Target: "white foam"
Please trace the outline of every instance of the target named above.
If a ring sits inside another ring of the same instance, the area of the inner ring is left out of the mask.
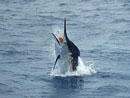
[[[93,67],[92,64],[89,65],[85,65],[80,57],[79,58],[79,64],[76,71],[72,72],[68,72],[62,73],[58,67],[58,65],[55,70],[52,70],[50,75],[53,76],[59,76],[63,77],[70,76],[77,76],[90,75],[94,73],[96,73],[96,72]]]

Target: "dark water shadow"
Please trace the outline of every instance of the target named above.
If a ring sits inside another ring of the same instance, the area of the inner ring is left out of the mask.
[[[78,98],[76,97],[80,90],[82,89],[83,85],[84,82],[82,77],[76,76],[73,76],[69,77],[56,77],[52,79],[52,94],[47,98]]]

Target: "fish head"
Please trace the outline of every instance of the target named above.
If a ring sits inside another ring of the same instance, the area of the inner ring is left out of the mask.
[[[56,34],[52,33],[55,38],[57,41],[59,45],[67,44],[69,40],[69,39],[66,32],[66,19],[64,19],[64,33],[58,31],[58,34]]]

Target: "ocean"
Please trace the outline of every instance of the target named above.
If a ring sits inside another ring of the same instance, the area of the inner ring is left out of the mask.
[[[0,98],[130,98],[130,0],[0,0]],[[65,17],[67,21],[67,32],[69,39],[75,43],[78,47],[80,51],[80,62],[81,66],[79,71],[75,73],[57,74],[53,73],[52,69],[56,58],[55,55],[55,40],[52,34],[58,31],[63,31],[63,23]]]

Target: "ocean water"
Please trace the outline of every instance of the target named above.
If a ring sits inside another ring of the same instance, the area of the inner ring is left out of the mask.
[[[130,98],[130,0],[0,0],[0,98]],[[54,63],[56,57],[55,56],[54,45],[55,41],[51,33],[57,32],[59,30],[63,30],[63,21],[66,16],[67,22],[67,32],[69,37],[78,47],[81,53],[80,60],[81,65],[79,72],[75,74],[69,73],[64,75],[60,75],[52,74],[52,70]]]

